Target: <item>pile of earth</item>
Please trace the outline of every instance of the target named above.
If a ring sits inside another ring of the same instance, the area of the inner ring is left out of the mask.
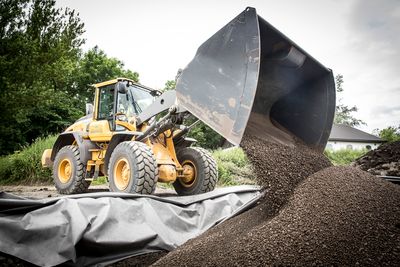
[[[400,141],[395,141],[397,142],[387,143],[380,146],[376,149],[370,151],[355,161],[352,166],[359,168],[370,173],[374,175],[389,176],[400,176]]]
[[[314,265],[397,265],[400,259],[400,187],[373,176],[363,171],[350,167],[330,167],[329,161],[320,154],[300,145],[294,148],[270,143],[254,137],[246,136],[241,144],[254,166],[259,182],[265,189],[265,196],[257,206],[215,227],[196,238],[189,241],[156,262],[154,266],[217,266]]]

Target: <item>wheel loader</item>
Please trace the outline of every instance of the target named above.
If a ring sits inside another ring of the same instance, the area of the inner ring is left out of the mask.
[[[46,150],[42,157],[42,164],[53,168],[54,181],[59,192],[66,194],[84,192],[92,181],[103,175],[108,177],[111,191],[152,194],[157,182],[172,182],[178,194],[185,195],[203,193],[214,189],[218,176],[215,161],[206,150],[190,146],[196,141],[185,136],[194,124],[184,125],[188,118],[193,117],[209,126],[233,145],[239,145],[244,135],[248,134],[290,146],[299,141],[319,151],[324,149],[332,126],[335,107],[335,89],[332,71],[326,68],[296,44],[259,16],[254,8],[248,7],[200,46],[194,58],[180,73],[174,90],[163,93],[135,83],[128,79],[120,78],[95,85],[96,90],[93,113],[88,105],[87,115],[68,128],[59,136],[51,150]]]
[[[143,86],[125,78],[118,78],[113,80],[95,84],[95,97],[94,106],[87,105],[87,115],[76,122],[65,130],[57,139],[52,149],[45,151],[42,157],[42,166],[52,166],[54,183],[58,191],[63,194],[81,193],[87,190],[91,182],[101,176],[108,175],[110,191],[149,194],[153,194],[157,182],[172,182],[177,193],[181,195],[199,194],[213,190],[218,179],[216,162],[204,148],[189,147],[195,140],[183,136],[193,126],[184,126],[183,121],[191,114],[175,105],[175,92],[171,91],[161,95],[160,91]],[[167,114],[161,118],[155,116],[163,112]]]

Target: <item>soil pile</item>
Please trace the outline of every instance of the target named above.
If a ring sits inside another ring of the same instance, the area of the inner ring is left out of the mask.
[[[321,155],[306,148],[292,148],[270,143],[253,138],[246,137],[242,144],[254,166],[260,183],[266,189],[266,195],[256,207],[213,228],[197,238],[189,241],[156,262],[154,266],[222,266],[309,265],[313,264],[326,265],[353,265],[357,264],[368,265],[396,265],[400,260],[400,187],[375,177],[365,172],[349,167],[326,167],[331,164]]]
[[[395,142],[381,145],[377,149],[370,151],[366,154],[355,161],[353,165],[354,166],[369,172],[374,175],[391,176],[400,176],[400,141]]]
[[[268,204],[263,213],[264,219],[275,214],[287,201],[289,197],[298,184],[300,182],[312,174],[322,169],[333,165],[324,155],[305,146],[299,142],[293,147],[270,142],[254,136],[245,135],[243,139],[241,145],[253,166],[256,175],[257,183],[262,186],[266,193],[262,202],[267,202]]]
[[[312,175],[299,185],[289,200],[287,205],[275,216],[269,220],[259,221],[259,212],[269,205],[265,203],[218,226],[199,237],[190,241],[156,262],[156,266],[195,266],[204,265],[219,266],[312,265],[388,265],[396,266],[400,260],[400,188],[395,185],[375,177],[365,172],[349,167],[330,167]],[[257,220],[253,227],[246,229],[241,226],[241,232],[231,235],[230,231],[240,225],[252,220]]]

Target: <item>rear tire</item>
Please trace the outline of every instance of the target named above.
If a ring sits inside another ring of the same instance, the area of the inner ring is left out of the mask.
[[[114,150],[110,158],[108,172],[110,190],[116,192],[134,193],[143,194],[150,194],[154,193],[159,176],[159,172],[156,160],[151,149],[144,143],[133,141],[127,141],[119,144]]]
[[[62,147],[58,152],[55,158],[53,168],[53,178],[57,191],[61,194],[68,194],[85,193],[89,187],[91,182],[85,180],[84,174],[85,164],[81,161],[80,156],[79,147],[71,145]]]
[[[178,178],[173,184],[176,191],[179,195],[192,195],[199,194],[207,192],[214,190],[218,180],[217,164],[208,151],[202,148],[194,147],[188,147],[178,151],[177,156],[180,163],[184,169],[184,173],[190,173],[194,172],[193,178],[189,178],[184,179]]]

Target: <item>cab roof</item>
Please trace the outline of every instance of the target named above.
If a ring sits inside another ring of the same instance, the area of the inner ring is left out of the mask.
[[[114,84],[118,82],[125,81],[129,82],[145,90],[153,92],[153,95],[161,95],[162,92],[158,90],[142,85],[132,80],[127,78],[120,77],[118,78],[91,85],[97,88],[102,87],[109,85]]]

